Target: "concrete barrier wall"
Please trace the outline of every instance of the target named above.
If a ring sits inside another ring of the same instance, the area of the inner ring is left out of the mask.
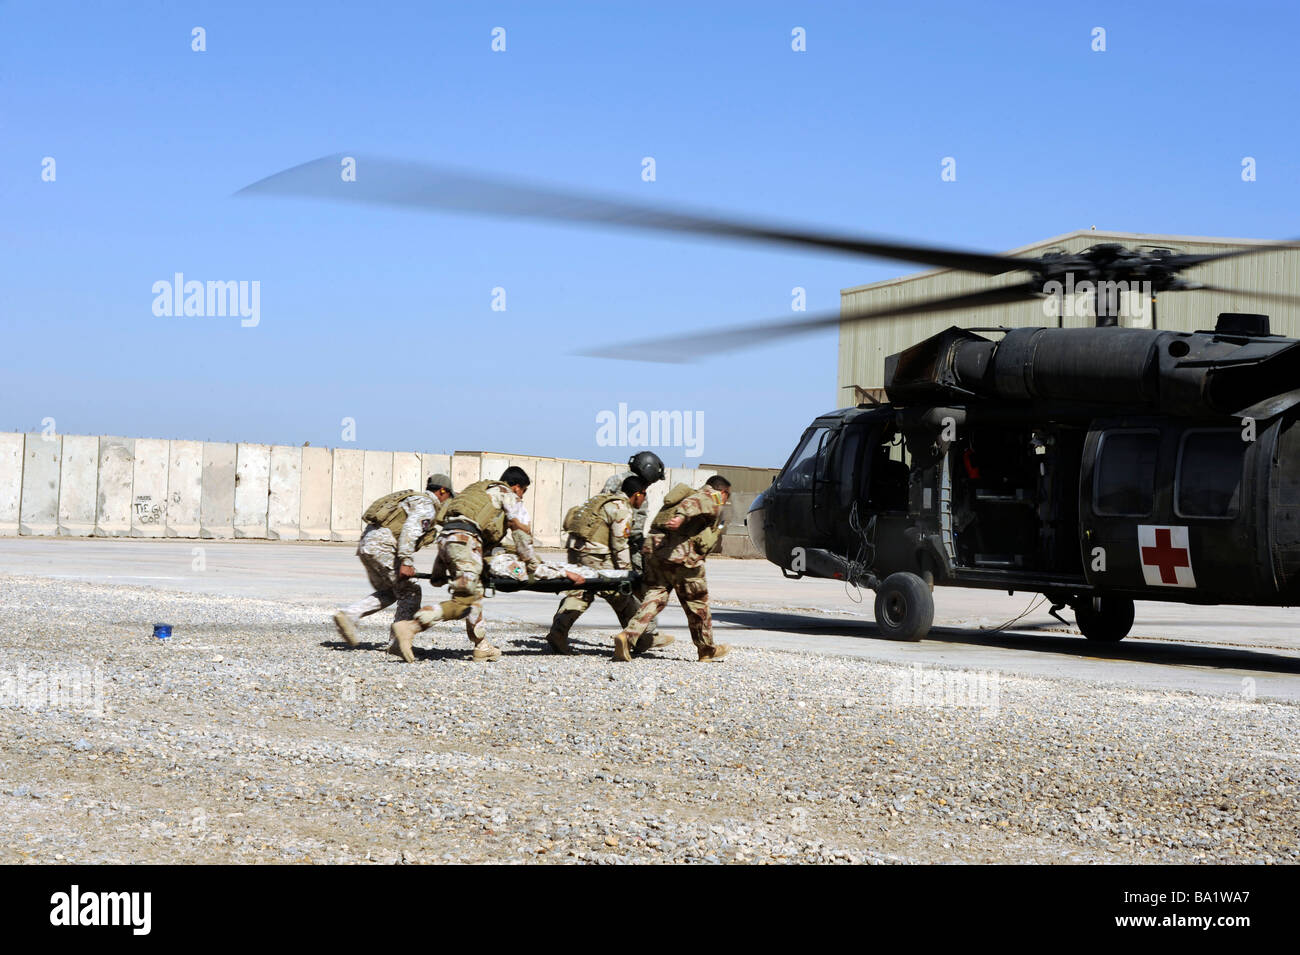
[[[423,453],[419,456],[421,460],[421,475],[418,487],[423,488],[428,478],[435,474],[442,474],[452,477],[452,468],[451,455],[447,454]]]
[[[392,492],[393,488],[393,452],[363,451],[363,472],[361,497],[362,503],[359,513],[364,510],[369,503]]]
[[[454,490],[458,491],[480,480],[481,456],[476,453],[458,452],[452,456],[450,475],[453,480]]]
[[[391,491],[410,489],[420,490],[424,488],[426,475],[422,475],[420,455],[412,452],[394,452],[392,458],[392,474]]]
[[[136,439],[112,436],[107,436],[99,438],[99,464],[95,536],[128,536],[131,529],[132,497]]]
[[[58,435],[26,434],[24,441],[23,467],[20,520],[20,533],[26,535],[51,535],[57,533],[62,439]]]
[[[564,462],[558,460],[540,459],[537,466],[537,473],[533,478],[536,488],[534,505],[530,510],[534,523],[534,537],[539,545],[547,547],[563,547],[564,537],[562,529],[563,516],[562,499]]]
[[[165,535],[168,500],[170,442],[165,440],[145,439],[135,439],[134,451],[131,520],[130,535],[134,537],[161,537]]]
[[[16,433],[0,433],[0,536],[16,536],[19,532],[23,467],[24,435]]]
[[[271,446],[259,444],[237,444],[233,524],[235,537],[263,539],[267,538]]]
[[[203,443],[198,441],[174,440],[169,442],[168,461],[167,504],[164,529],[166,537],[194,538],[200,536],[203,475]]]
[[[92,536],[95,525],[99,453],[99,439],[94,436],[68,435],[63,437],[59,489],[58,534],[68,536]]]
[[[335,449],[332,462],[331,539],[337,541],[356,540],[362,531],[361,515],[370,501],[363,500],[364,452],[360,450],[344,449]]]
[[[202,479],[200,513],[200,538],[227,539],[234,537],[235,478],[237,463],[237,446],[232,444],[205,442],[203,448]]]
[[[562,520],[567,511],[601,490],[610,476],[625,469],[625,464],[469,451],[452,454],[318,448],[91,436],[0,433],[0,535],[69,535],[355,541],[362,531],[360,515],[373,499],[402,488],[422,489],[431,473],[449,473],[457,490],[483,479],[497,479],[508,466],[522,467],[532,480],[523,500],[532,518],[534,535],[541,547],[563,546]],[[714,469],[670,468],[665,480],[651,486],[649,510],[657,511],[668,488],[680,481],[698,488]]]
[[[268,539],[295,540],[300,538],[302,447],[274,446],[270,449],[269,464],[267,535]]]
[[[301,451],[299,539],[314,540],[331,540],[332,469],[333,457],[329,448],[303,447]]]
[[[602,492],[605,484],[611,477],[623,470],[620,466],[612,464],[592,463],[590,467],[590,477],[588,491],[589,497]]]

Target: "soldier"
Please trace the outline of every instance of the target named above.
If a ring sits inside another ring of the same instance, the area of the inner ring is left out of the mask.
[[[396,603],[395,621],[410,620],[420,606],[421,588],[415,581],[414,552],[434,539],[436,513],[439,506],[452,496],[451,479],[443,474],[434,474],[427,479],[425,492],[401,491],[385,496],[372,503],[363,515],[366,525],[356,552],[365,568],[374,592],[356,603],[335,613],[333,619],[338,631],[351,646],[359,643],[356,626],[360,619]],[[388,652],[396,652],[391,644]]]
[[[728,653],[729,645],[713,643],[704,561],[722,540],[721,510],[730,498],[730,482],[721,476],[713,476],[697,491],[682,483],[671,489],[653,522],[643,552],[645,558],[647,595],[636,615],[614,639],[614,661],[630,661],[632,649],[668,601],[670,593],[676,592],[687,617],[691,635],[701,661],[720,660]]]
[[[499,481],[480,481],[465,488],[438,510],[437,550],[432,578],[450,577],[450,599],[429,610],[419,610],[412,618],[395,621],[392,627],[393,641],[405,662],[415,662],[411,644],[413,636],[441,620],[465,619],[467,634],[474,646],[473,660],[490,661],[500,658],[501,650],[487,642],[481,603],[484,592],[481,578],[484,570],[483,554],[499,544],[512,532],[518,556],[532,569],[538,564],[533,548],[528,511],[521,500],[531,480],[520,467],[506,468]]]
[[[618,491],[597,494],[571,512],[565,522],[569,563],[592,568],[625,570],[630,567],[629,535],[633,513],[645,502],[646,482],[636,475],[628,475],[622,482]],[[573,624],[593,603],[595,595],[584,589],[565,593],[546,638],[553,651],[560,654],[569,654],[568,635]],[[626,626],[640,607],[638,596],[610,591],[598,593],[616,612],[621,626]],[[655,646],[665,646],[673,641],[673,637],[645,632],[638,644],[638,650],[647,650]]]
[[[645,500],[639,507],[634,508],[629,537],[631,560],[630,567],[639,575],[633,587],[633,595],[639,604],[644,601],[647,592],[645,583],[642,550],[645,540],[644,530],[648,517]],[[630,476],[638,476],[649,486],[663,479],[665,470],[662,461],[654,452],[642,451],[630,457],[628,463],[629,470],[619,473],[608,479],[603,490],[608,493],[619,489],[623,480]],[[656,621],[652,621],[645,633],[632,650],[634,656],[656,647],[665,646],[674,641],[670,635],[659,635]],[[626,621],[619,621],[626,626]]]
[[[663,479],[664,469],[662,460],[653,452],[643,451],[632,456],[627,463],[630,470],[616,474],[607,480],[603,489],[605,493],[613,493],[620,489],[623,481],[631,475],[642,479],[647,487]],[[643,573],[643,568],[641,552],[644,542],[644,529],[648,515],[643,498],[642,504],[634,509],[632,521],[630,527],[629,544],[631,555],[631,567],[639,573]]]

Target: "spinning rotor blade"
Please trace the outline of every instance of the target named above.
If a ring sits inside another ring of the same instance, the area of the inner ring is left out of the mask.
[[[749,325],[738,325],[716,331],[659,338],[631,343],[624,343],[576,353],[585,357],[669,363],[688,363],[705,359],[718,354],[757,346],[843,324],[920,313],[936,313],[1033,300],[1042,295],[1039,283],[1029,282],[904,305],[870,310],[843,316],[837,313],[824,313],[795,320],[781,320]]]
[[[1280,241],[1217,253],[1197,254],[1178,254],[1166,257],[1163,261],[1173,266],[1176,271],[1215,261],[1246,255],[1258,254],[1285,249],[1293,249],[1300,248],[1300,240],[1284,240]]]
[[[574,192],[503,180],[446,168],[373,157],[356,157],[356,181],[342,181],[341,155],[323,157],[269,176],[238,191],[237,196],[306,197],[395,206],[427,211],[436,210],[599,225],[637,230],[693,234],[814,248],[992,275],[1037,267],[1036,259],[927,246],[870,237],[812,231],[725,218],[711,214],[669,210]]]
[[[1189,283],[1184,290],[1195,291],[1199,290],[1216,292],[1245,297],[1251,297],[1284,304],[1300,305],[1300,295],[1282,292],[1246,289],[1239,289],[1201,283]]]

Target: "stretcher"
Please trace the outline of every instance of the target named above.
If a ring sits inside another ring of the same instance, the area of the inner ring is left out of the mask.
[[[509,593],[521,591],[548,593],[561,593],[574,590],[582,590],[592,594],[610,591],[625,595],[633,593],[641,578],[634,570],[603,570],[579,584],[575,583],[566,576],[522,579],[485,573],[482,578],[486,597],[494,596],[496,592]],[[445,577],[435,581],[431,573],[416,573],[413,577],[441,585],[448,582]]]

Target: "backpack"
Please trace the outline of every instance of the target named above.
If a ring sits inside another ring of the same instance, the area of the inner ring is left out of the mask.
[[[388,528],[395,536],[400,533],[406,519],[406,512],[401,506],[402,501],[418,492],[412,489],[405,489],[385,495],[371,503],[363,513],[362,520],[364,524],[377,524]]]

